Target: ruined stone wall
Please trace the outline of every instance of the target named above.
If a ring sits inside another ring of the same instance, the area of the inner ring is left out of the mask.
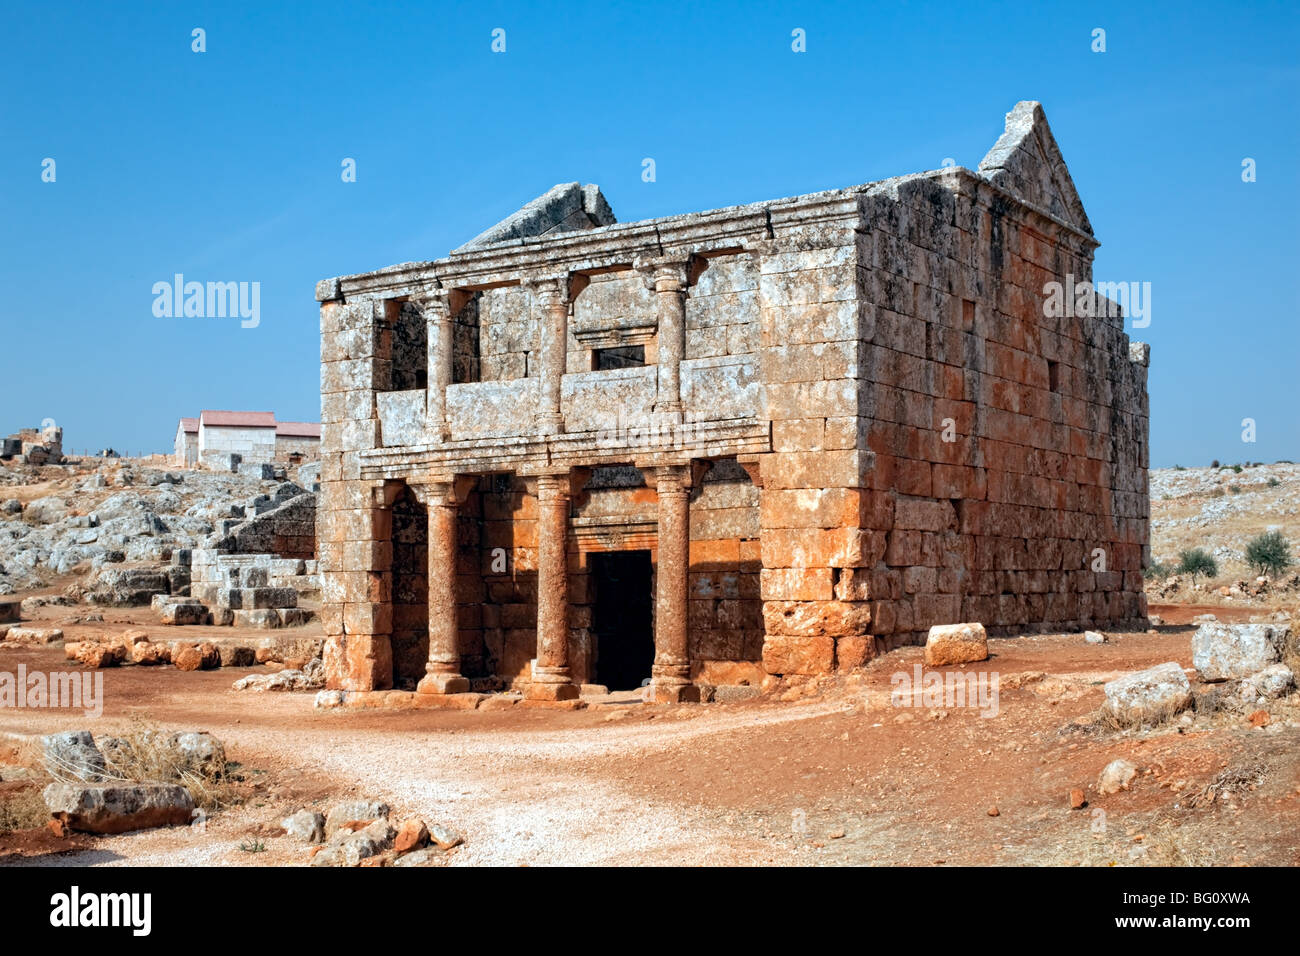
[[[712,684],[759,684],[763,675],[761,661],[764,636],[760,581],[761,561],[759,491],[734,459],[721,459],[712,466],[690,502],[690,553],[688,618],[692,678]]]
[[[217,461],[222,455],[239,454],[245,463],[268,463],[274,460],[276,451],[276,439],[274,427],[238,427],[201,425],[199,435],[199,461]]]
[[[1113,625],[1146,617],[1140,574],[1146,533],[1146,402],[1144,362],[1130,362],[1130,345],[1119,318],[1058,319],[1045,315],[1044,283],[1091,280],[1092,244],[969,177],[948,183],[917,178],[863,199],[864,232],[858,242],[860,293],[872,330],[863,363],[864,446],[873,453],[868,495],[869,527],[886,537],[870,579],[871,629],[888,646],[923,640],[930,625],[965,620],[982,622],[994,632]]]
[[[761,366],[772,433],[772,453],[763,457],[761,469],[761,589],[766,637],[763,649],[764,667],[772,674],[818,674],[855,666],[872,655],[869,573],[884,547],[884,536],[873,529],[869,483],[871,455],[859,447],[868,410],[860,407],[862,356],[870,314],[860,296],[856,250],[857,216],[791,230],[768,242],[760,261]]]
[[[535,358],[530,362],[530,357],[535,356],[538,346],[537,318],[532,314],[532,297],[528,289],[519,286],[489,290],[479,294],[467,309],[476,309],[479,350],[479,380],[494,381],[518,379],[537,374],[537,363]]]
[[[361,299],[347,304],[332,298],[321,302],[321,467],[317,517],[318,560],[322,576],[322,621],[326,642],[324,656],[330,686],[344,690],[386,689],[392,686],[391,510],[377,507],[370,490],[360,480],[359,452],[377,447],[380,434],[375,394],[391,389],[392,327],[396,321],[399,304]]]
[[[395,500],[392,510],[392,637],[393,679],[395,687],[416,682],[424,675],[428,651],[428,556],[427,511],[415,498],[409,489],[405,489]]]
[[[537,560],[537,502],[527,491],[524,480],[511,476],[495,476],[479,480],[479,507],[474,516],[477,549],[472,558],[477,580],[470,576],[461,587],[459,612],[462,635],[461,653],[475,655],[479,662],[476,673],[465,672],[469,677],[499,677],[500,687],[531,680],[530,663],[536,652]]]
[[[321,441],[317,438],[305,436],[294,436],[278,435],[276,439],[276,458],[281,461],[287,460],[294,454],[300,455],[305,460],[316,459],[319,455]]]
[[[686,300],[686,330],[685,359],[691,359],[750,354],[758,348],[759,328],[757,309],[758,285],[758,263],[752,254],[738,254],[710,259],[706,268],[699,274]]]

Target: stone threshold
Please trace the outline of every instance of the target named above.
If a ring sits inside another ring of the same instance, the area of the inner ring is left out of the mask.
[[[588,703],[580,699],[559,701],[527,699],[515,694],[497,693],[422,694],[414,691],[382,690],[378,691],[347,691],[341,693],[342,701],[317,706],[332,708],[399,710],[507,710],[516,707],[561,710],[579,710],[588,708]]]

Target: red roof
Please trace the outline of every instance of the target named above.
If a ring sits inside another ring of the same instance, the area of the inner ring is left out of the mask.
[[[265,427],[272,428],[276,427],[274,412],[248,412],[213,410],[202,410],[200,417],[203,426],[218,427]]]
[[[186,433],[196,433],[198,430],[199,422],[199,418],[183,417],[180,420],[180,425]]]
[[[321,434],[321,427],[320,423],[300,422],[277,422],[276,427],[276,436],[297,437],[310,437],[319,438]]]

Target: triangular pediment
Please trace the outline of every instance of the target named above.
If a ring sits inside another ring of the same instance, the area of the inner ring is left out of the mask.
[[[597,185],[573,182],[557,185],[454,251],[461,252],[508,240],[541,237],[613,224],[616,220],[611,208]]]
[[[1094,232],[1039,101],[1021,101],[1007,114],[1004,133],[980,162],[978,172],[985,179],[1090,235]]]

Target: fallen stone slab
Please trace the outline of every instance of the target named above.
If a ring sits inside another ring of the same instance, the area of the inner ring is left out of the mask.
[[[961,623],[948,625],[935,625],[930,628],[925,647],[924,663],[929,666],[943,666],[988,660],[987,637],[985,629],[981,623]]]
[[[1247,677],[1278,661],[1289,628],[1285,625],[1259,623],[1243,624],[1224,624],[1216,622],[1207,622],[1199,627],[1192,640],[1193,662],[1200,680],[1210,682]]]
[[[310,676],[299,670],[283,670],[273,674],[259,675],[250,675],[233,682],[232,689],[242,691],[247,690],[260,692],[281,691],[316,690],[324,686],[324,680],[317,676]]]
[[[211,621],[211,613],[202,603],[192,600],[164,604],[161,608],[159,614],[160,622],[165,625],[208,625]]]
[[[1148,669],[1124,675],[1104,685],[1106,700],[1105,706],[1112,715],[1124,723],[1140,723],[1154,721],[1174,715],[1189,706],[1192,700],[1191,687],[1183,668],[1175,662],[1168,662]]]
[[[64,640],[64,634],[62,630],[57,628],[42,628],[19,625],[15,625],[8,628],[5,640],[15,644],[36,645],[42,645],[54,643]]]
[[[71,829],[93,833],[110,834],[163,826],[189,824],[195,803],[186,788],[176,784],[142,783],[82,784],[66,782],[55,782],[44,788],[43,797],[54,818]]]

